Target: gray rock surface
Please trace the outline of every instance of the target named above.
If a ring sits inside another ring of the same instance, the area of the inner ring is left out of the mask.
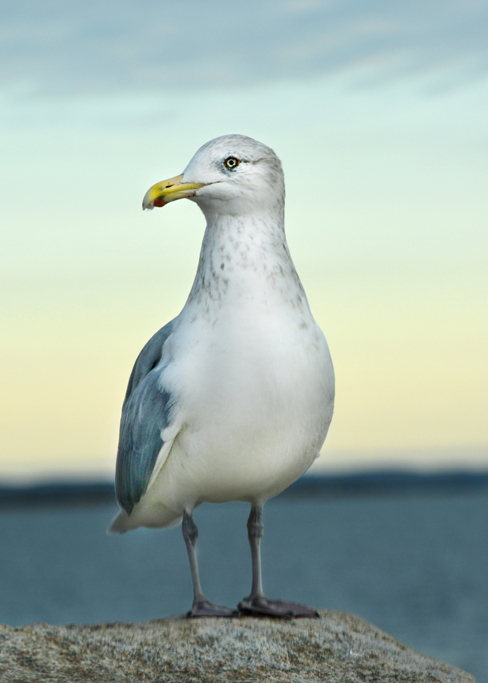
[[[62,683],[207,682],[276,682],[379,683],[395,681],[403,683],[474,683],[475,679],[469,674],[415,652],[373,626],[355,616],[339,612],[323,611],[320,619],[305,619],[285,621],[251,618],[185,620],[180,617],[135,624],[118,623],[114,624],[52,626],[45,624],[34,624],[16,628],[0,625],[0,680],[4,683]]]

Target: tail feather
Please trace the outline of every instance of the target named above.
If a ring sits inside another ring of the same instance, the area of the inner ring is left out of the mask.
[[[143,510],[139,509],[137,505],[133,510],[130,516],[122,509],[110,524],[107,530],[107,534],[120,534],[132,529],[142,526],[152,528],[169,528],[178,525],[182,519],[181,513],[172,510],[160,504]]]
[[[121,534],[126,532],[130,528],[128,523],[129,517],[123,510],[112,520],[107,530],[107,534]]]

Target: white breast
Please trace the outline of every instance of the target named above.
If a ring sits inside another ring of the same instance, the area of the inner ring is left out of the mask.
[[[182,408],[182,426],[163,471],[176,497],[173,504],[186,504],[188,496],[196,501],[222,502],[229,500],[264,500],[282,490],[299,477],[313,462],[326,436],[333,410],[334,374],[326,341],[310,314],[307,329],[301,328],[302,318],[291,315],[287,306],[280,310],[274,306],[272,316],[267,306],[257,307],[255,300],[247,312],[245,305],[212,321],[187,319],[174,336],[179,348],[186,350],[169,368],[164,381],[177,392]]]

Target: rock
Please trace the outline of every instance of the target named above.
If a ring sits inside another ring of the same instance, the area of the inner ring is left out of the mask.
[[[113,624],[52,626],[45,624],[33,624],[17,628],[0,625],[0,680],[4,683],[132,683],[136,681],[156,683],[228,682],[237,683],[264,681],[282,683],[336,683],[383,683],[397,681],[403,683],[475,683],[475,679],[469,674],[413,651],[385,633],[355,616],[339,612],[323,611],[320,619],[305,619],[285,621],[240,617],[229,619],[203,619],[189,620],[179,617],[134,624],[117,623]]]

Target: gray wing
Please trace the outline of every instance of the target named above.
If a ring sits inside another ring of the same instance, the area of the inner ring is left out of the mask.
[[[117,459],[115,487],[117,500],[126,513],[130,514],[135,504],[139,502],[146,490],[158,455],[163,445],[160,432],[169,425],[172,402],[171,395],[159,386],[159,378],[162,368],[158,367],[161,358],[163,345],[173,330],[176,318],[155,334],[143,348],[136,361],[130,377],[122,411]]]

